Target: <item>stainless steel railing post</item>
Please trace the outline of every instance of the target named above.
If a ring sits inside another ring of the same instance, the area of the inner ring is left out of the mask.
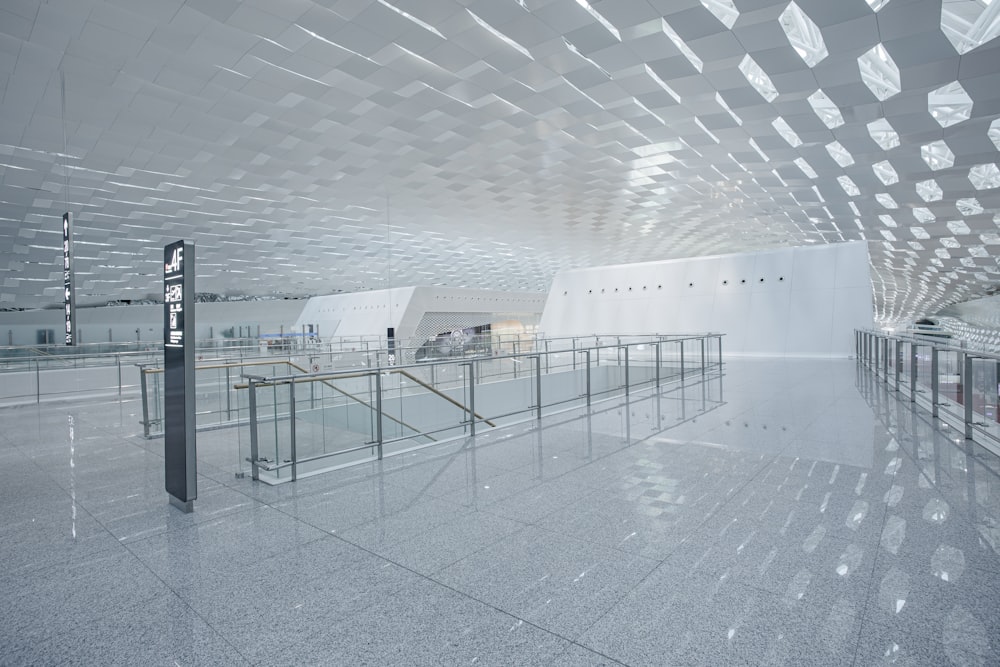
[[[705,365],[706,367],[705,350],[705,339],[701,337],[700,341],[701,353],[701,374],[704,375],[706,370]]]
[[[383,456],[383,428],[382,421],[383,405],[382,390],[381,373],[379,369],[375,370],[375,397],[376,413],[375,418],[376,426],[376,438],[378,458],[380,461]]]
[[[656,367],[655,372],[655,377],[656,387],[659,388],[661,384],[661,348],[662,342],[658,340],[656,343],[655,354],[655,363]]]
[[[586,374],[586,402],[588,407],[590,407],[592,400],[591,378],[590,349],[585,350]]]
[[[251,378],[248,382],[248,391],[250,442],[251,476],[252,480],[259,481],[259,473],[258,458],[259,454],[258,441],[258,432],[256,390],[256,384],[255,380]]]
[[[627,344],[624,348],[624,364],[625,396],[628,397],[630,392],[630,375],[629,352]]]
[[[685,378],[685,370],[684,343],[684,339],[682,339],[678,342],[680,349],[680,379],[683,381]]]
[[[895,390],[898,393],[900,389],[901,369],[902,353],[901,347],[903,342],[897,338],[893,340],[893,358]]]
[[[142,411],[143,436],[148,439],[150,438],[149,409],[148,400],[147,377],[144,366],[139,364],[140,380],[140,384]]]
[[[973,421],[974,417],[973,404],[973,356],[965,352],[964,357],[963,391],[964,409],[964,429],[965,439],[969,440],[973,439]]]
[[[542,396],[541,391],[542,387],[541,370],[541,358],[536,355],[536,386],[537,408],[537,419],[542,420]]]
[[[297,453],[296,430],[296,410],[295,389],[296,383],[293,379],[289,384],[289,414],[290,422],[289,426],[290,444],[291,468],[291,481],[297,481]]]
[[[475,393],[475,375],[473,365],[470,361],[469,365],[469,405],[470,435],[475,437],[476,431]]]
[[[910,342],[910,403],[916,403],[916,394],[918,374],[917,366],[918,364],[918,345],[914,342]]]
[[[939,350],[937,346],[932,345],[931,350],[931,390],[932,418],[939,418]]]

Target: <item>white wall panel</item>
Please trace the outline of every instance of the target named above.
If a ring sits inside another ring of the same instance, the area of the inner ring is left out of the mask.
[[[872,326],[872,296],[866,243],[847,243],[833,245],[788,248],[751,253],[564,271],[554,279],[539,328],[548,336],[600,333],[673,333],[713,331],[727,334],[723,349],[730,355],[848,356],[852,351],[853,329]]]

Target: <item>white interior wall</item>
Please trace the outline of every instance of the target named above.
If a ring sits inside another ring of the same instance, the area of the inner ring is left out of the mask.
[[[515,292],[423,286],[314,297],[310,299],[302,311],[297,324],[319,324],[321,336],[385,336],[387,327],[394,327],[397,339],[410,339],[426,313],[431,312],[498,313],[540,313],[545,303],[545,294],[533,292]]]
[[[872,327],[873,312],[867,243],[851,243],[779,249],[750,253],[572,270],[556,274],[539,327],[548,336],[602,333],[645,333],[724,332],[724,351],[729,355],[847,356],[853,351],[853,329]]]

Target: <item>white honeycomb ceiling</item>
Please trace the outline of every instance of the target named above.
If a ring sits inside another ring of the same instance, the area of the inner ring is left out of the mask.
[[[0,7],[0,307],[35,307],[60,302],[60,215],[67,209],[75,214],[79,303],[142,298],[159,293],[161,247],[181,237],[198,243],[198,290],[223,294],[304,295],[412,284],[545,289],[557,269],[860,239],[869,240],[878,320],[890,324],[978,294],[997,284],[1000,222],[1000,25],[996,0],[744,0],[56,0],[5,0]]]

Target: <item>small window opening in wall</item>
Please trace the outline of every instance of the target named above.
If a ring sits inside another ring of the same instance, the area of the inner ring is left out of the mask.
[[[629,286],[628,291],[632,291],[632,287],[630,287]]]
[[[689,287],[693,287],[694,283],[692,282],[690,282],[689,285]]]
[[[657,285],[657,289],[662,289],[662,284],[658,284],[660,285]]]
[[[567,295],[568,293],[568,291],[564,291],[564,295]]]
[[[746,279],[741,279],[741,284],[745,284],[746,283]]]
[[[601,293],[605,293],[605,289],[603,287],[601,290]]]
[[[619,291],[617,287],[616,289],[615,287],[614,292],[618,292]]]
[[[762,276],[760,279],[759,277],[759,282],[762,283],[764,282],[764,278]]]
[[[777,280],[782,281],[784,281],[784,277],[782,276]]]
[[[588,294],[592,294],[593,292],[593,291],[591,288],[589,291],[588,289]]]
[[[723,285],[728,285],[728,280],[723,280]]]

